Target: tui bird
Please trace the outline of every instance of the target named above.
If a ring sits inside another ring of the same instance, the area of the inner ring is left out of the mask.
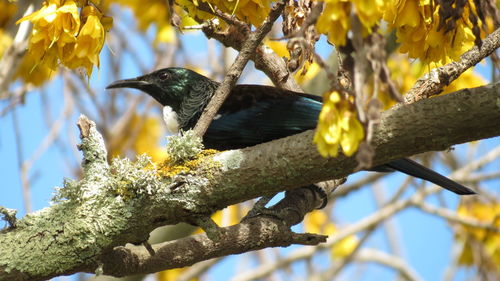
[[[220,150],[238,149],[266,142],[316,128],[318,117],[322,107],[322,97],[280,89],[270,86],[241,84],[234,87],[214,118],[203,138],[204,147]],[[172,67],[163,69],[132,79],[118,80],[109,85],[105,89],[120,88],[133,88],[138,89],[148,94],[158,101],[164,107],[163,112],[169,133],[177,133],[179,129],[186,130],[193,128],[219,85],[219,83],[193,71],[183,68]],[[403,158],[373,168],[372,171],[387,172],[396,170],[415,177],[429,181],[453,192],[461,195],[474,194],[472,190],[448,178],[409,159]]]

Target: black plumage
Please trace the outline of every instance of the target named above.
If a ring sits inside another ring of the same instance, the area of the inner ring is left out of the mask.
[[[242,148],[281,138],[316,128],[318,118],[322,105],[321,97],[279,89],[271,86],[255,85],[236,85],[223,104],[203,137],[204,147],[222,150]],[[185,130],[193,128],[200,117],[202,112],[217,89],[219,83],[188,69],[180,68],[166,68],[136,78],[116,81],[109,85],[106,89],[127,87],[142,90],[154,98],[165,107],[170,107],[173,111],[179,128]],[[441,175],[409,159],[399,159],[372,169],[376,171],[391,171],[395,170],[429,181],[458,194],[475,194],[472,190]]]

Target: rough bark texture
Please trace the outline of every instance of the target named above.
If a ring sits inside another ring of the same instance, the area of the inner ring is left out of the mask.
[[[171,258],[149,266],[146,262],[154,262],[138,247],[130,249],[114,248],[129,242],[139,243],[145,241],[152,230],[158,226],[182,222],[201,223],[214,211],[239,202],[316,182],[348,175],[357,165],[354,159],[341,156],[334,159],[323,159],[312,143],[312,131],[246,149],[223,152],[209,157],[193,171],[169,178],[159,178],[143,159],[134,164],[127,160],[118,160],[110,165],[105,161],[106,155],[102,138],[91,124],[87,129],[85,123],[79,123],[82,129],[83,177],[80,181],[67,181],[58,194],[65,199],[54,205],[29,215],[18,221],[16,226],[0,231],[0,280],[39,280],[80,271],[104,270],[104,273],[117,275],[148,272],[169,268],[186,266],[200,260],[273,246],[281,246],[293,243],[311,244],[321,242],[321,237],[297,235],[286,231],[290,223],[279,224],[272,220],[260,227],[263,240],[252,240],[252,221],[247,221],[237,227],[222,229],[205,228],[214,240],[208,239],[206,234],[172,242],[185,252],[204,244],[208,252],[204,256],[189,255],[182,261],[176,260],[172,253],[160,252]],[[374,132],[373,146],[376,152],[373,163],[377,165],[399,158],[427,151],[442,150],[456,144],[500,135],[500,91],[497,84],[467,90],[398,107],[385,112]],[[131,269],[121,274],[112,264],[130,265]],[[129,255],[120,255],[117,251],[131,251]],[[154,245],[153,249],[160,250],[162,245]],[[135,259],[130,264],[126,259]]]

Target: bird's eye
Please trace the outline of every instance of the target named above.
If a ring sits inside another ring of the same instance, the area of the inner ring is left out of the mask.
[[[166,80],[170,78],[170,73],[165,71],[160,73],[159,73],[158,77],[162,80]]]

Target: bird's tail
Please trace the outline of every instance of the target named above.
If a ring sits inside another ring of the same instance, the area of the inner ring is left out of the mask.
[[[410,159],[404,158],[389,162],[384,165],[393,169],[404,173],[424,180],[429,181],[446,189],[460,195],[464,195],[475,194],[474,191],[444,176]]]

